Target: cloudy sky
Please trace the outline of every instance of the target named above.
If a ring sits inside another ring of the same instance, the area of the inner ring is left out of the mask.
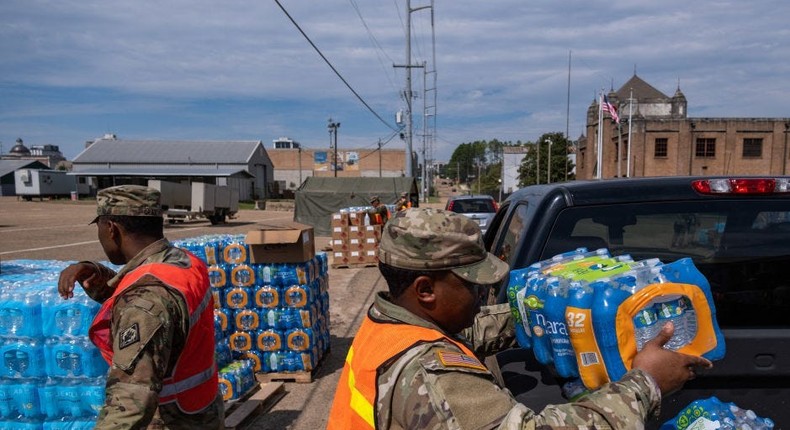
[[[84,142],[111,132],[124,139],[202,140],[261,140],[269,148],[272,140],[285,135],[311,148],[329,147],[328,117],[340,123],[338,142],[340,148],[372,148],[381,139],[388,148],[405,148],[404,142],[394,135],[396,111],[404,109],[405,70],[406,58],[406,0],[279,0],[281,5],[364,102],[358,99],[330,68],[274,0],[244,1],[172,0],[168,1],[4,0],[0,3],[0,141],[5,154],[19,137],[28,145],[56,144],[70,160],[84,148]],[[618,88],[635,73],[670,97],[679,85],[688,100],[690,117],[790,117],[790,4],[787,0],[719,1],[498,0],[494,1],[440,0],[434,4],[435,63],[431,41],[431,11],[427,9],[412,12],[412,62],[436,71],[436,160],[448,159],[456,145],[477,140],[532,141],[547,132],[565,132],[567,119],[572,139],[582,134],[586,110],[600,89]],[[415,151],[420,151],[424,100],[423,69],[413,68]],[[566,116],[569,51],[571,55],[570,116]],[[430,5],[430,0],[411,0],[412,9]]]

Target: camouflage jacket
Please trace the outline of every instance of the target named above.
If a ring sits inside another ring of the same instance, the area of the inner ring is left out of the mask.
[[[95,429],[143,428],[162,429],[215,429],[224,427],[224,414],[223,403],[220,397],[206,409],[196,414],[185,414],[174,404],[158,406],[158,396],[164,378],[173,368],[185,343],[189,325],[189,315],[186,303],[180,294],[170,288],[165,287],[153,278],[144,276],[118,296],[112,312],[111,333],[113,339],[117,339],[118,333],[136,329],[138,335],[131,337],[147,344],[145,348],[118,348],[118,342],[113,342],[113,362],[107,378],[105,404],[100,413]],[[95,262],[99,271],[98,277],[105,285],[89,292],[94,300],[101,302],[107,300],[125,275],[143,264],[161,262],[185,266],[189,264],[188,257],[182,250],[172,247],[165,238],[147,247],[125,265],[119,273]]]
[[[509,391],[497,385],[492,374],[482,366],[455,366],[444,364],[437,357],[441,351],[461,352],[459,348],[447,340],[420,344],[404,352],[378,375],[377,412],[379,429],[518,429],[593,428],[597,429],[618,428],[644,428],[643,423],[650,413],[656,411],[660,404],[660,392],[653,379],[640,371],[631,371],[618,382],[609,384],[573,403],[548,406],[538,414],[517,402]],[[465,342],[476,352],[494,345],[506,345],[511,343],[496,331],[512,330],[512,322],[507,323],[510,313],[506,305],[483,307],[472,329],[465,331],[475,336]],[[387,293],[379,293],[369,312],[370,318],[395,321],[441,330],[430,322],[423,320],[387,299]],[[456,340],[465,341],[455,335]]]
[[[371,217],[377,214],[381,217],[382,222],[380,223],[384,224],[388,221],[389,217],[389,211],[385,204],[381,204],[377,207],[372,207],[368,209],[368,213]],[[373,219],[371,219],[371,224],[374,224]]]

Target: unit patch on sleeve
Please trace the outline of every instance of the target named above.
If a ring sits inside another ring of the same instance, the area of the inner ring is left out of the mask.
[[[127,328],[121,331],[119,335],[119,344],[118,348],[122,350],[123,349],[140,341],[139,327],[137,323],[135,323]]]
[[[446,350],[437,351],[437,355],[441,363],[446,367],[461,367],[485,371],[488,370],[481,362],[474,357],[457,352]]]

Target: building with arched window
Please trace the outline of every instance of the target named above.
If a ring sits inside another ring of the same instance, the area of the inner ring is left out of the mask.
[[[679,86],[672,97],[666,95],[635,75],[616,91],[611,91],[607,96],[609,103],[618,108],[620,122],[616,124],[608,113],[603,114],[603,123],[599,126],[599,100],[594,100],[587,110],[586,134],[577,141],[576,179],[591,179],[597,177],[598,135],[600,129],[602,138],[601,159],[601,178],[619,177],[697,175],[787,175],[790,171],[788,140],[790,118],[704,118],[688,117],[688,101]],[[629,112],[631,117],[629,146]]]

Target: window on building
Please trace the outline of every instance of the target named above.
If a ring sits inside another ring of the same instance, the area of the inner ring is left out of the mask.
[[[655,138],[654,158],[663,158],[667,157],[668,153],[668,138]]]
[[[695,148],[695,156],[698,157],[711,158],[715,157],[716,138],[697,138]]]
[[[758,158],[762,156],[762,150],[763,138],[743,138],[743,158]]]

